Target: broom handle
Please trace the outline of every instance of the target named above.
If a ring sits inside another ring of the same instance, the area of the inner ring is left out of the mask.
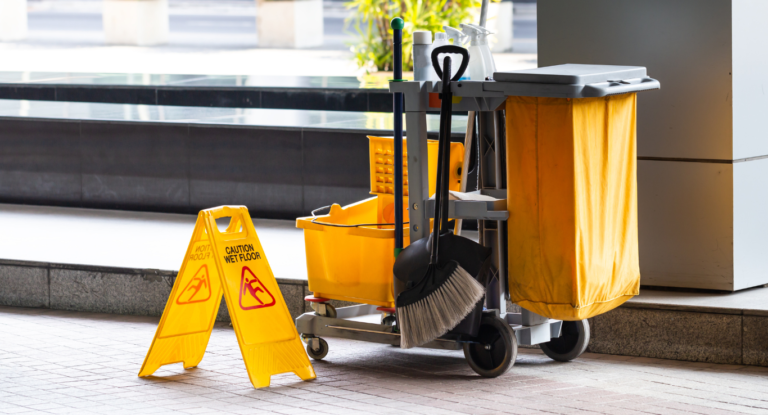
[[[435,197],[435,206],[432,239],[432,246],[430,260],[430,264],[436,265],[438,262],[438,243],[440,232],[442,208],[442,203],[445,203],[443,196],[443,187],[447,185],[447,177],[444,177],[447,170],[445,167],[447,164],[446,155],[449,151],[450,142],[448,138],[450,130],[446,130],[446,126],[450,127],[450,119],[451,103],[450,90],[451,60],[449,56],[445,56],[443,64],[442,88],[441,101],[440,128],[440,132],[438,144],[438,160]]]
[[[443,185],[441,189],[441,231],[448,231],[449,213],[449,195],[448,190],[450,186],[450,172],[451,150],[451,132],[452,110],[452,94],[450,90],[450,81],[444,85],[442,93],[445,101],[448,101],[445,105],[447,109],[443,127],[445,136],[444,140],[445,150],[444,156],[442,164]]]

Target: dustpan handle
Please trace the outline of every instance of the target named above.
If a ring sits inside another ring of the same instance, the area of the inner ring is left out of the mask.
[[[441,104],[440,123],[440,132],[438,148],[438,160],[435,197],[435,206],[432,237],[432,243],[430,260],[430,264],[437,264],[439,259],[439,246],[438,242],[442,223],[442,215],[445,214],[447,219],[447,192],[448,178],[447,174],[450,155],[450,132],[452,104],[451,99],[450,85],[451,61],[450,56],[445,56],[443,66]]]
[[[439,54],[458,54],[462,56],[462,60],[456,73],[451,79],[449,74],[450,81],[458,81],[464,73],[468,65],[470,58],[468,50],[460,46],[454,45],[443,45],[445,46],[440,46],[434,49],[431,54],[431,59],[434,69],[441,81],[445,84],[443,73],[444,67],[442,70],[439,64]],[[450,70],[446,72],[450,74]]]
[[[440,232],[448,232],[449,210],[449,195],[450,179],[451,141],[452,107],[452,96],[450,92],[450,85],[448,85],[448,92],[447,115],[445,119],[444,124],[441,129],[445,131],[443,140],[443,144],[445,148],[443,159],[441,163],[442,187],[440,188],[441,196],[441,209],[440,218],[441,216]],[[444,97],[447,93],[443,91]]]

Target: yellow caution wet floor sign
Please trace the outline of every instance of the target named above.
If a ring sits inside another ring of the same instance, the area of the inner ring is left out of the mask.
[[[304,380],[314,379],[315,375],[259,241],[246,207],[224,207],[200,211],[187,252],[154,338],[139,374],[140,377],[149,376],[163,365],[181,362],[186,369],[197,366],[205,353],[223,293],[250,380],[256,388],[269,386],[271,375],[292,372]],[[224,232],[219,231],[215,219],[231,217],[229,225]]]

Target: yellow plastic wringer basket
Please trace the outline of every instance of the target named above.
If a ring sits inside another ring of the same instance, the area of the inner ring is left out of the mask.
[[[392,284],[394,259],[394,225],[387,225],[394,222],[394,181],[393,138],[369,136],[371,193],[377,196],[342,207],[335,203],[327,216],[297,218],[297,227],[304,230],[309,289],[317,297],[388,307],[394,307]],[[449,189],[459,190],[464,150],[462,143],[452,143]],[[431,139],[428,143],[428,162],[430,195],[435,190],[438,142]],[[408,223],[407,196],[407,154],[404,150],[404,221]],[[404,247],[410,243],[408,225],[404,225]]]

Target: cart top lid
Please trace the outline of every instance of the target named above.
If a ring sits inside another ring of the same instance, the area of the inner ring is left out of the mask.
[[[600,65],[570,64],[563,64],[532,69],[494,73],[494,81],[501,82],[540,83],[555,84],[589,84],[619,80],[642,78],[647,76],[646,67],[630,66]]]

